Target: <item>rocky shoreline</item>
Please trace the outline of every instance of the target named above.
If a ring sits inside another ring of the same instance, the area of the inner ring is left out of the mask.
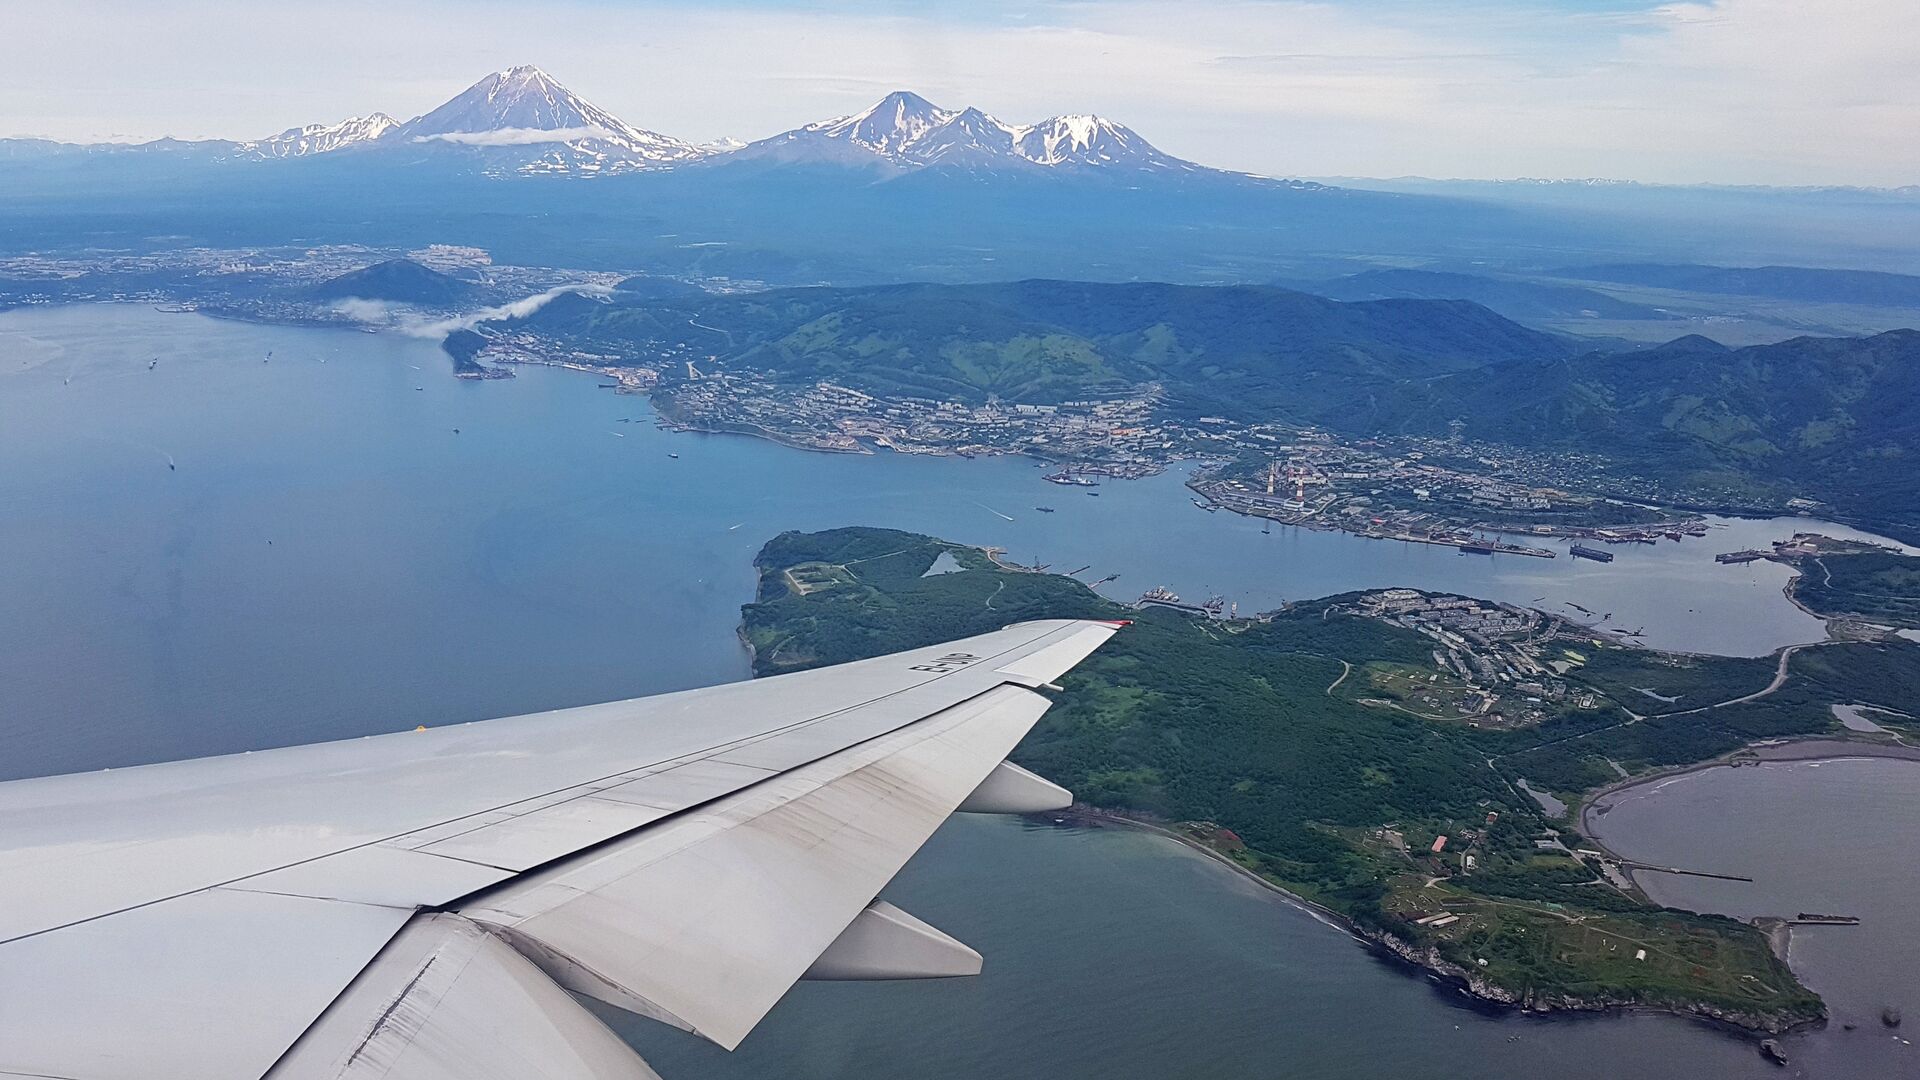
[[[1660,1013],[1708,1022],[1743,1036],[1774,1036],[1807,1029],[1823,1024],[1825,1017],[1793,1017],[1721,1008],[1708,1003],[1654,1004],[1625,998],[1517,993],[1441,956],[1436,947],[1421,947],[1384,929],[1361,924],[1341,913],[1299,895],[1226,857],[1220,852],[1159,823],[1077,803],[1071,810],[1045,817],[1050,824],[1116,825],[1141,830],[1172,839],[1284,898],[1290,904],[1343,931],[1370,948],[1453,987],[1479,1004],[1539,1015],[1559,1013],[1632,1012]]]
[[[1651,1004],[1627,998],[1557,995],[1518,994],[1442,957],[1432,945],[1423,949],[1385,930],[1349,923],[1350,932],[1378,949],[1453,986],[1478,1001],[1523,1012],[1543,1015],[1564,1012],[1640,1012],[1665,1014],[1706,1021],[1748,1035],[1779,1035],[1816,1027],[1824,1022],[1824,1016],[1802,1018],[1722,1008],[1701,1001],[1682,1004]]]

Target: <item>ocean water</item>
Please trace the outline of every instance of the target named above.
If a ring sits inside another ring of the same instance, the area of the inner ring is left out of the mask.
[[[1794,927],[1788,956],[1797,974],[1827,1000],[1832,1020],[1827,1030],[1786,1040],[1787,1049],[1810,1077],[1920,1077],[1920,1033],[1910,1025],[1891,1031],[1881,1024],[1881,1009],[1894,1005],[1908,1018],[1920,1017],[1920,938],[1913,933],[1920,916],[1920,860],[1914,853],[1920,834],[1920,761],[1869,758],[1708,769],[1626,789],[1595,804],[1612,808],[1592,820],[1598,837],[1621,855],[1663,865],[1752,877],[1751,883],[1654,873],[1636,875],[1653,898],[1669,905],[1748,918],[1760,915],[1792,917],[1802,912],[1858,916],[1860,925]]]
[[[242,750],[533,711],[745,678],[748,664],[734,634],[758,546],[781,530],[867,523],[926,531],[1117,580],[1108,592],[1127,599],[1153,584],[1236,599],[1243,612],[1346,589],[1408,584],[1536,604],[1581,603],[1668,646],[1748,655],[1819,636],[1819,627],[1780,596],[1785,569],[1765,563],[1721,568],[1711,554],[1777,539],[1807,522],[1728,522],[1709,540],[1622,550],[1615,564],[1465,556],[1443,549],[1284,529],[1193,508],[1177,474],[1102,486],[1098,497],[1044,483],[1030,461],[808,454],[752,439],[660,432],[643,400],[596,389],[591,376],[534,367],[511,382],[456,382],[436,344],[389,335],[249,325],[126,305],[0,312],[0,779]],[[671,1075],[906,1076],[1299,1076],[1676,1077],[1770,1075],[1748,1044],[1662,1016],[1538,1021],[1486,1013],[1373,957],[1329,926],[1163,840],[1108,830],[1064,831],[963,818],[944,829],[893,887],[896,900],[988,954],[986,977],[934,986],[802,986],[734,1056],[642,1024],[631,1033]]]

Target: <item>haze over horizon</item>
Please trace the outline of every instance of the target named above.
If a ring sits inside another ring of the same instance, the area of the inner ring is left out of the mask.
[[[1475,0],[1440,11],[1404,0],[1202,0],[1173,9],[1129,0],[961,5],[852,3],[817,12],[783,0],[738,0],[712,7],[673,0],[572,0],[533,17],[514,3],[405,0],[393,4],[294,2],[268,7],[198,0],[160,10],[120,0],[20,0],[0,55],[16,86],[0,106],[0,134],[86,142],[178,138],[259,138],[289,127],[381,111],[402,119],[430,110],[489,71],[530,62],[629,123],[695,142],[754,138],[864,108],[890,90],[908,88],[950,108],[972,105],[1014,122],[1089,111],[1123,122],[1169,153],[1216,167],[1283,176],[1602,177],[1669,183],[1901,186],[1920,181],[1920,144],[1889,137],[1913,126],[1920,75],[1906,44],[1920,38],[1920,7],[1897,0],[1856,0],[1842,13],[1779,0],[1653,3],[1648,0]]]

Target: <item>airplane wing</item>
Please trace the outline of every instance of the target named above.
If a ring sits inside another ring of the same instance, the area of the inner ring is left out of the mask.
[[[329,743],[0,784],[0,1076],[86,1080],[654,1078],[655,1074],[576,999],[589,997],[735,1047],[799,978],[938,978],[978,973],[979,954],[875,896],[951,812],[1030,812],[1067,806],[1067,792],[1003,760],[1050,704],[1036,691],[1079,663],[1121,623],[1050,620],[852,664],[655,697]]]

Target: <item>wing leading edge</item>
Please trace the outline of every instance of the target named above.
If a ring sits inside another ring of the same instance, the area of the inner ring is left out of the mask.
[[[978,953],[875,897],[905,862],[956,809],[1001,812],[1064,806],[1070,795],[1004,760],[1049,704],[1034,691],[1085,659],[1119,624],[1059,620],[1026,624],[937,647],[755,682],[431,731],[0,786],[0,1068],[0,1074],[99,1080],[241,1077],[527,1078],[648,1077],[654,1075],[574,999],[587,996],[735,1047],[799,978],[930,978],[978,971]],[[168,872],[140,877],[167,856]]]

